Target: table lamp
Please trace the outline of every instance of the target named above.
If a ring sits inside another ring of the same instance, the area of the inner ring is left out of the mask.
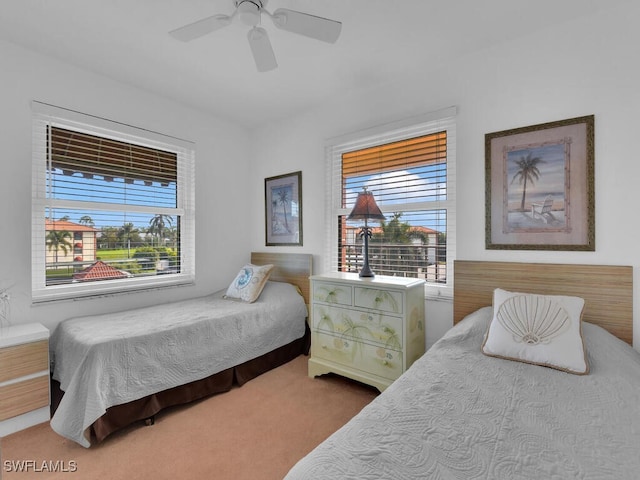
[[[346,220],[364,219],[365,224],[362,228],[359,234],[364,240],[364,245],[363,249],[364,261],[363,266],[359,274],[360,277],[374,277],[375,275],[369,266],[368,255],[368,240],[372,237],[371,229],[368,225],[368,220],[384,220],[385,217],[377,205],[372,192],[367,191],[366,187],[363,187],[363,191],[359,193],[354,208]]]

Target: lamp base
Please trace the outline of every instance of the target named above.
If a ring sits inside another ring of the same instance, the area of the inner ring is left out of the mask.
[[[368,264],[365,264],[361,270],[359,274],[359,277],[371,278],[376,276],[372,270],[371,270]]]
[[[361,270],[358,277],[371,278],[375,276],[373,272],[369,266],[369,252],[368,239],[372,236],[371,232],[371,228],[367,225],[365,217],[365,225],[360,232],[360,236],[363,237],[364,242],[363,249],[363,265]]]

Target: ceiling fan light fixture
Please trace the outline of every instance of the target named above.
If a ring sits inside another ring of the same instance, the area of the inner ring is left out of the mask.
[[[262,8],[262,4],[250,0],[246,0],[238,3],[237,8],[237,14],[241,22],[246,25],[252,27],[257,26],[260,22],[260,9]]]

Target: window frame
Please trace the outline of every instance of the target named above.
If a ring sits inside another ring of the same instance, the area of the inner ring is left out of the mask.
[[[32,245],[31,249],[32,263],[32,302],[35,303],[129,293],[135,291],[180,285],[193,284],[195,279],[195,144],[191,142],[117,122],[40,102],[32,101],[32,108]],[[106,209],[107,205],[109,210],[133,212],[152,208],[159,213],[179,216],[180,260],[180,273],[62,284],[46,286],[46,253],[45,240],[46,236],[45,213],[48,208]],[[158,207],[138,207],[134,205],[53,199],[47,197],[47,150],[48,126],[55,126],[143,146],[171,151],[177,153],[177,165],[176,208]]]
[[[453,295],[453,265],[456,254],[455,246],[456,204],[456,184],[455,180],[456,162],[456,107],[450,107],[445,109],[330,139],[325,143],[326,173],[326,211],[325,226],[326,235],[324,262],[326,271],[338,271],[339,217],[349,215],[350,209],[342,207],[342,172],[341,166],[343,153],[435,133],[446,129],[447,135],[447,200],[438,200],[420,203],[421,210],[447,210],[446,229],[446,250],[447,254],[446,265],[447,278],[446,283],[435,283],[429,282],[425,284],[425,293],[429,299],[451,299]],[[399,210],[397,205],[387,206],[379,205],[385,216]],[[412,203],[413,210],[418,203]]]

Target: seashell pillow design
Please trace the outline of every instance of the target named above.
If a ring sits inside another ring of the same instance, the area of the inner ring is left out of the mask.
[[[511,292],[495,288],[493,302],[493,317],[486,334],[481,350],[486,355],[554,368],[570,373],[583,375],[590,371],[585,351],[581,328],[581,320],[584,303],[583,298],[566,296],[551,296]]]
[[[258,299],[265,285],[274,266],[271,264],[260,266],[251,264],[247,264],[242,267],[237,275],[228,288],[224,297],[240,299],[249,303],[253,303]]]

